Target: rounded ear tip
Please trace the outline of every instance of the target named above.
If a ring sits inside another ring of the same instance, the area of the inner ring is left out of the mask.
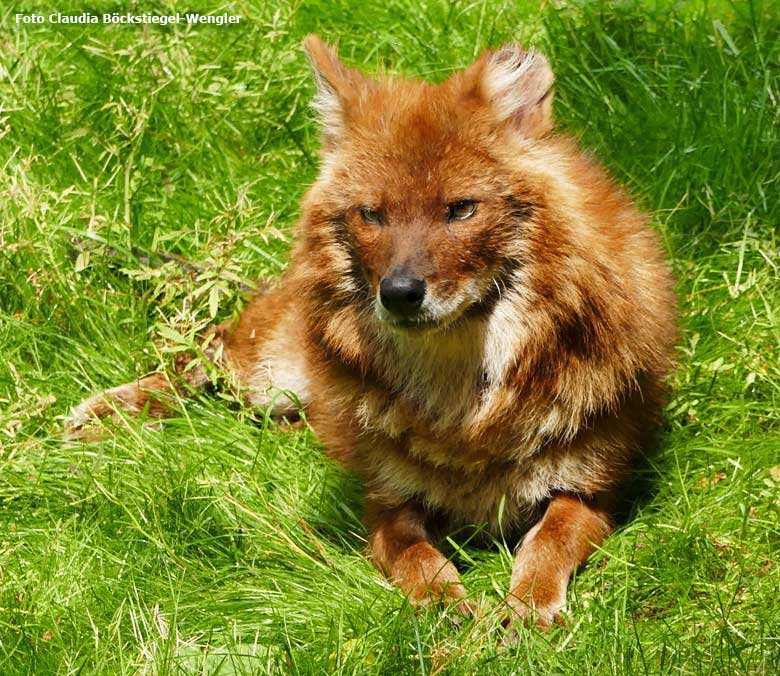
[[[520,62],[529,61],[541,65],[549,65],[549,62],[545,54],[532,48],[527,49],[517,44],[506,44],[489,53],[490,60],[496,62],[504,62],[511,61]]]
[[[302,39],[302,48],[309,54],[329,54],[333,56],[337,56],[337,52],[336,48],[327,42],[316,33],[309,33]]]
[[[324,41],[317,34],[313,33],[308,33],[302,40],[302,46],[306,51],[310,51],[324,44]]]
[[[482,61],[479,72],[478,90],[483,100],[493,111],[498,121],[511,122],[512,128],[527,137],[537,138],[547,133],[552,127],[552,110],[551,106],[554,75],[546,56],[541,53],[515,45],[507,45],[489,53],[487,62]]]
[[[516,43],[511,43],[507,44],[504,44],[492,51],[492,55],[496,58],[503,59],[515,54],[525,54],[527,50],[526,50],[520,45]]]
[[[554,80],[554,75],[550,62],[544,53],[531,49],[526,49],[518,45],[506,45],[492,52],[490,56],[490,61],[495,67],[524,73],[546,83],[544,88],[549,88]]]

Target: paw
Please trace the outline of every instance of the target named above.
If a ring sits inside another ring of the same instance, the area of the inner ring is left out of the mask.
[[[532,599],[525,601],[512,600],[506,599],[504,606],[502,625],[506,628],[511,628],[518,625],[527,626],[533,626],[545,630],[556,624],[564,624],[566,616],[566,608],[565,603],[547,604],[536,604]]]
[[[436,585],[432,586],[422,583],[406,593],[410,605],[416,608],[429,608],[433,606],[446,608],[455,612],[453,619],[457,622],[463,619],[474,617],[478,608],[476,602],[467,597],[466,588],[461,584],[450,584],[443,587]]]
[[[520,627],[535,627],[544,631],[548,630],[555,624],[564,624],[566,617],[566,579],[562,582],[552,579],[545,582],[537,578],[532,581],[520,582],[505,600],[502,611],[504,616],[502,624],[508,631],[505,642],[510,643],[516,642]]]
[[[98,440],[104,436],[99,429],[99,423],[106,420],[117,422],[123,422],[122,412],[131,416],[137,416],[146,410],[150,418],[159,418],[170,408],[165,400],[171,397],[165,390],[171,387],[160,373],[137,381],[106,390],[90,397],[77,406],[73,408],[65,422],[65,435],[66,439]]]
[[[90,397],[72,409],[65,422],[65,436],[69,439],[75,439],[94,440],[100,438],[97,428],[97,424],[104,420],[116,419],[120,409],[135,412],[127,404],[128,389],[132,385],[125,385],[96,394]]]
[[[420,578],[413,580],[403,580],[400,584],[401,589],[407,596],[411,605],[415,607],[426,607],[439,604],[455,607],[458,612],[465,615],[472,615],[475,606],[472,601],[468,599],[466,589],[457,577],[457,573],[453,574],[448,571],[435,576],[432,580]]]
[[[406,594],[410,604],[417,608],[440,604],[452,607],[460,615],[467,617],[473,616],[477,605],[467,597],[467,592],[460,579],[453,563],[427,543],[420,543],[406,550],[396,564],[395,580],[402,591]]]

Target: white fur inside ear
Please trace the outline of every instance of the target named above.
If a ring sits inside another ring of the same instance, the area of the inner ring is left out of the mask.
[[[529,116],[536,117],[541,113],[544,118],[549,117],[549,103],[548,96],[553,85],[554,77],[548,62],[544,55],[514,47],[507,47],[492,54],[488,60],[483,81],[485,94],[496,116],[501,120],[515,118],[519,121]]]
[[[311,105],[315,112],[326,136],[337,137],[342,130],[344,113],[341,98],[335,89],[313,66],[314,78],[317,90],[316,94],[312,101]]]

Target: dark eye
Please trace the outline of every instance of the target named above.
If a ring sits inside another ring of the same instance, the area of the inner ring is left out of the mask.
[[[362,218],[365,223],[373,225],[381,225],[381,215],[379,211],[372,209],[368,207],[361,207],[360,212]]]
[[[466,220],[473,216],[477,208],[477,202],[473,200],[461,200],[456,202],[450,203],[447,207],[447,217],[449,221],[461,221]]]

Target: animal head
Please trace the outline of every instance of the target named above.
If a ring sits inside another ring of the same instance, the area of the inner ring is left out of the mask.
[[[439,84],[402,78],[370,77],[343,64],[334,49],[312,34],[304,42],[318,89],[314,105],[321,120],[323,145],[321,171],[305,205],[302,233],[320,268],[333,272],[332,293],[364,308],[383,324],[408,334],[446,327],[467,316],[486,310],[526,254],[522,226],[539,204],[539,188],[517,172],[516,155],[544,140],[552,128],[552,72],[545,56],[512,45],[484,53],[474,64]]]

